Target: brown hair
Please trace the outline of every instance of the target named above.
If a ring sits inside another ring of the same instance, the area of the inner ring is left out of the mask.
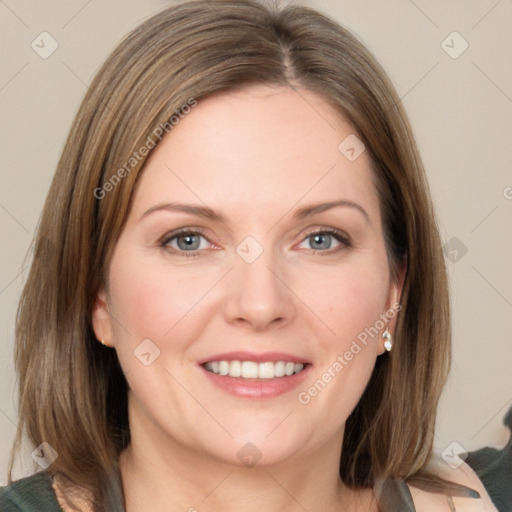
[[[97,342],[91,326],[91,308],[100,286],[106,282],[110,257],[127,216],[134,185],[147,157],[138,151],[187,104],[216,93],[259,83],[306,88],[322,96],[351,123],[368,151],[381,204],[384,232],[390,267],[395,278],[400,264],[406,260],[407,270],[393,352],[379,357],[369,383],[358,405],[347,420],[340,464],[341,479],[351,486],[371,486],[377,478],[389,475],[406,479],[422,475],[432,452],[437,405],[451,362],[449,302],[445,264],[426,178],[407,117],[392,84],[376,60],[349,31],[316,11],[302,6],[270,7],[254,1],[196,0],[169,7],[143,23],[124,39],[95,76],[74,120],[46,201],[35,241],[34,257],[19,305],[16,328],[16,366],[19,376],[20,426],[36,446],[45,440],[59,453],[49,470],[93,494],[95,510],[107,510],[120,452],[130,441],[127,413],[127,384],[114,351]],[[22,434],[19,429],[11,457],[10,477]]]

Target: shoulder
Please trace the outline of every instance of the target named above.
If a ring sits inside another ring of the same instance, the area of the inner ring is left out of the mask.
[[[52,481],[50,475],[44,472],[40,472],[35,474],[15,481],[6,486],[0,488],[0,510],[3,512],[38,512],[43,509],[46,512],[63,512],[57,502],[52,489]]]
[[[438,455],[434,455],[426,468],[433,473],[438,476],[453,483],[462,485],[475,491],[479,494],[480,498],[454,495],[448,496],[443,494],[425,491],[418,488],[413,485],[408,485],[416,508],[416,512],[429,512],[434,509],[440,512],[456,510],[459,512],[498,512],[485,489],[483,484],[471,467],[459,458],[456,464],[449,465]]]

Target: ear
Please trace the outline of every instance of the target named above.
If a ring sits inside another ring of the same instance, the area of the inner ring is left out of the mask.
[[[382,331],[383,332],[387,329],[393,339],[395,334],[398,314],[402,307],[400,303],[401,301],[402,293],[407,271],[407,257],[404,255],[404,259],[400,262],[396,271],[396,277],[391,280],[386,306],[387,308],[385,313],[384,311],[384,320],[386,324]],[[379,355],[385,352],[384,343],[385,339],[381,337],[379,341]]]
[[[94,302],[92,312],[92,323],[94,332],[97,340],[107,346],[112,347],[114,341],[111,317],[108,308],[107,295],[103,287],[98,293]]]

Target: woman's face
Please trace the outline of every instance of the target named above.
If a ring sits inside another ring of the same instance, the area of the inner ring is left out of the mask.
[[[346,419],[363,393],[379,354],[384,351],[382,331],[394,328],[399,287],[391,281],[382,230],[378,198],[372,182],[368,157],[349,124],[319,97],[308,91],[256,86],[241,92],[224,94],[201,100],[151,153],[134,193],[133,205],[111,260],[108,291],[102,291],[92,317],[97,337],[114,346],[130,387],[130,421],[133,437],[161,449],[169,443],[186,451],[238,464],[273,463],[325,450],[338,455]]]

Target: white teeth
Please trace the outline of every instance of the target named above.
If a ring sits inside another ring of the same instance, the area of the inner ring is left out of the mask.
[[[241,376],[244,378],[258,378],[258,363],[250,361],[243,361],[241,365]],[[235,361],[231,362],[230,363],[230,364],[234,362]]]
[[[258,377],[261,379],[267,379],[272,378],[275,376],[274,371],[274,363],[270,362],[262,362],[264,363],[259,363],[258,373]]]
[[[274,366],[274,372],[276,377],[283,377],[285,374],[285,362],[281,361],[277,362],[276,362]]]
[[[213,361],[205,363],[205,369],[212,372],[223,376],[228,375],[232,377],[239,377],[249,379],[269,379],[278,378],[286,376],[290,376],[303,370],[305,364],[281,361],[275,362],[267,362],[259,363],[251,361],[242,361],[237,360],[229,361],[221,360],[223,361]]]
[[[232,377],[240,377],[241,375],[241,365],[240,361],[232,361],[232,362],[229,366],[229,375]]]
[[[229,365],[227,361],[220,361],[219,364],[219,374],[222,375],[227,375],[229,372]]]

